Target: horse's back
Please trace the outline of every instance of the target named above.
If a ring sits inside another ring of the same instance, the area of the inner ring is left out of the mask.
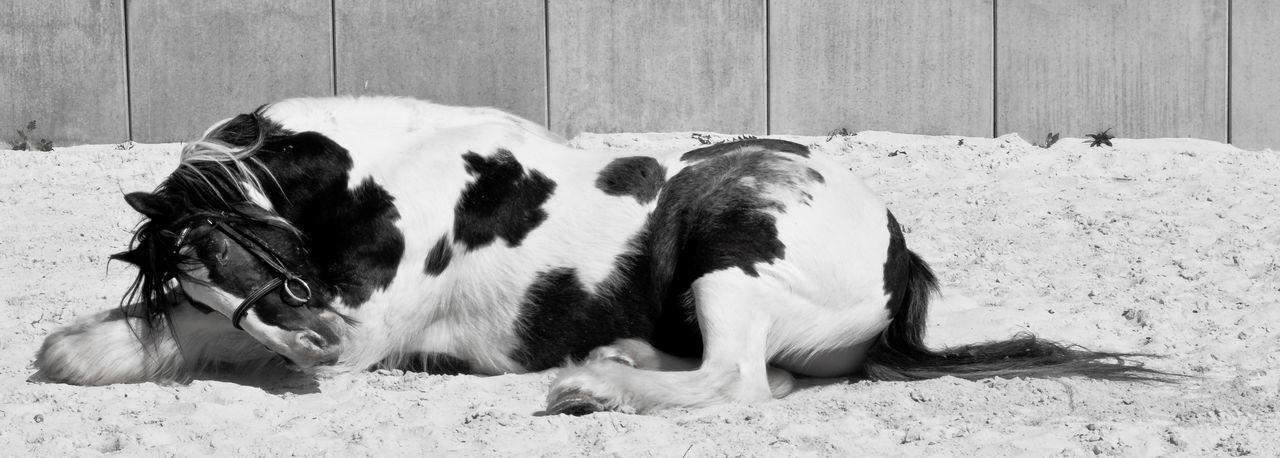
[[[356,145],[389,137],[394,139],[419,136],[452,128],[489,123],[497,123],[512,126],[533,136],[560,143],[565,140],[537,123],[498,109],[487,107],[465,107],[445,105],[410,98],[381,96],[377,97],[337,97],[288,99],[268,105],[264,111],[265,116],[278,123],[284,128],[296,132],[314,131],[326,135],[343,146]]]

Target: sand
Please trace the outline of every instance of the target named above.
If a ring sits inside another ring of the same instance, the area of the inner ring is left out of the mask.
[[[950,378],[902,384],[819,380],[781,400],[760,404],[670,410],[647,416],[606,413],[584,417],[536,416],[553,372],[486,377],[384,372],[344,374],[317,380],[281,372],[246,378],[204,378],[185,385],[150,384],[85,387],[28,383],[34,353],[45,335],[79,316],[114,307],[132,278],[133,268],[106,259],[124,248],[138,217],[122,202],[122,192],[152,189],[174,166],[179,145],[87,145],[42,152],[0,152],[0,455],[373,455],[406,454],[600,456],[938,455],[942,456],[1275,455],[1280,452],[1280,223],[1280,152],[1247,152],[1216,142],[1182,139],[1114,140],[1114,147],[1091,148],[1079,138],[1065,138],[1047,150],[1011,135],[993,139],[864,132],[838,137],[785,137],[837,157],[881,194],[907,229],[907,244],[934,265],[944,289],[931,314],[929,343],[936,345],[1002,338],[1022,330],[1099,349],[1163,354],[1149,365],[1191,376],[1176,385],[1064,380],[993,379],[973,382]],[[584,135],[572,140],[579,147],[633,151],[688,150],[699,145],[688,133]]]

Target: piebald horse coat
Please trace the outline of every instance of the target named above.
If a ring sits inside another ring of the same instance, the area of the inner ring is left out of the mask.
[[[965,377],[1082,375],[1123,379],[1152,378],[1155,372],[1109,359],[1125,355],[1091,352],[1027,337],[932,352],[922,344],[926,304],[937,283],[923,260],[907,249],[895,217],[853,173],[797,143],[768,139],[728,142],[674,154],[620,155],[575,149],[532,122],[492,109],[459,108],[395,98],[290,99],[220,123],[185,148],[181,166],[153,193],[130,193],[125,200],[146,217],[129,250],[116,256],[140,268],[130,304],[57,331],[47,339],[37,358],[38,379],[85,385],[179,379],[213,363],[271,359],[275,353],[302,367],[321,365],[350,370],[384,367],[492,374],[562,368],[548,396],[549,412],[584,413],[604,409],[646,411],[664,407],[767,400],[790,392],[793,375],[913,379],[952,375]]]

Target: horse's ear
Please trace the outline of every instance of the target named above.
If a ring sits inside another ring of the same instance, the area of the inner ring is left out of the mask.
[[[124,195],[125,200],[128,205],[140,213],[152,219],[161,219],[166,216],[173,215],[176,207],[168,200],[156,194],[144,192],[135,192]]]

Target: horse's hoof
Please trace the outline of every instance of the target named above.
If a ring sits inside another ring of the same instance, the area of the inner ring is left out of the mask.
[[[578,393],[574,393],[560,399],[549,406],[546,410],[546,415],[561,415],[582,416],[607,410],[603,404],[587,396]]]

